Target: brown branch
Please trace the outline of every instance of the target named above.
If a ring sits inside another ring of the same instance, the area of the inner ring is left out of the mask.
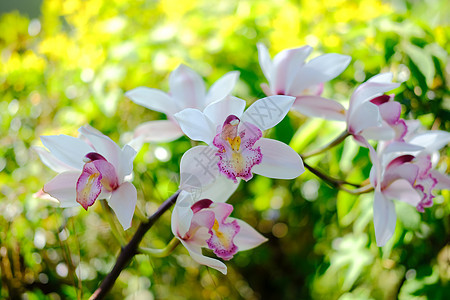
[[[349,185],[358,188],[362,185],[351,183],[341,179],[337,179],[329,176],[316,169],[309,165],[304,161],[303,162],[305,167],[312,173],[326,182],[331,186],[335,188],[341,188],[342,185]]]
[[[123,269],[128,265],[134,255],[138,253],[138,248],[139,244],[143,238],[146,233],[161,216],[167,210],[175,203],[180,191],[177,191],[163,203],[153,215],[148,218],[146,222],[141,223],[130,241],[127,245],[122,248],[120,253],[112,270],[104,279],[96,291],[92,295],[89,299],[91,300],[98,299],[103,299],[112,287]]]

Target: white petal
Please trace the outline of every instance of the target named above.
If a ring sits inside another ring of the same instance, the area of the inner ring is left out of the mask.
[[[263,98],[256,101],[244,112],[241,118],[241,122],[248,122],[253,124],[263,131],[273,127],[279,123],[286,115],[294,102],[295,97],[284,96],[280,95],[276,95]]]
[[[81,171],[69,171],[58,174],[51,181],[44,185],[43,191],[53,197],[57,199],[60,203],[60,207],[74,207],[79,205],[76,201],[76,186],[78,179],[81,175]]]
[[[259,62],[264,75],[269,83],[269,86],[274,86],[271,84],[272,80],[273,65],[271,60],[270,55],[265,45],[261,43],[258,43],[257,45]]]
[[[309,61],[306,65],[309,68],[311,68],[321,73],[323,78],[317,83],[323,83],[335,78],[345,70],[349,64],[351,60],[350,56],[333,53],[328,53],[330,54],[325,54],[317,57]]]
[[[317,96],[299,96],[297,98],[292,106],[292,110],[297,111],[307,116],[324,118],[325,119],[330,120],[345,121],[345,117],[346,111],[344,107],[339,103],[335,101],[321,97]]]
[[[394,182],[384,189],[383,193],[387,199],[397,200],[408,203],[413,206],[417,206],[420,202],[421,198],[416,190],[412,187],[411,183],[404,179],[399,179]]]
[[[133,162],[135,157],[137,153],[131,146],[127,145],[125,145],[122,150],[120,154],[119,161],[118,176],[120,183],[122,182],[124,178],[132,173],[133,169]]]
[[[201,187],[206,186],[214,182],[219,175],[218,164],[219,159],[215,154],[217,150],[211,147],[205,146],[196,146],[185,152],[180,161],[180,189],[189,191],[194,186],[199,186]]]
[[[53,170],[59,173],[71,170],[74,170],[74,168],[64,163],[58,159],[52,154],[44,148],[37,146],[32,147],[32,148],[39,156],[42,162],[47,166]]]
[[[437,186],[436,184],[435,189],[439,190],[443,190],[445,189],[450,190],[450,176],[449,176],[446,174],[441,173],[434,169],[430,171],[433,177],[437,179],[438,181]]]
[[[225,275],[227,274],[227,268],[225,264],[220,261],[219,260],[204,256],[202,253],[201,249],[199,246],[180,239],[181,242],[185,247],[188,251],[191,257],[198,263],[210,267],[219,271]]]
[[[126,230],[131,227],[131,224],[135,209],[137,200],[137,193],[136,189],[132,183],[126,182],[120,185],[119,188],[112,192],[110,199],[108,201],[109,206],[113,209],[118,219],[124,230]]]
[[[382,122],[381,116],[379,112],[378,106],[370,102],[362,104],[357,109],[352,111],[348,118],[348,131],[352,134],[359,134],[363,130],[372,127],[376,127],[381,126],[381,120]]]
[[[392,83],[393,78],[393,74],[391,72],[387,72],[385,73],[381,73],[374,76],[367,80],[367,82],[387,83]]]
[[[182,131],[178,124],[174,121],[168,120],[157,120],[143,123],[136,128],[134,132],[134,137],[142,137],[143,142],[154,142],[161,143],[173,141],[184,135]]]
[[[216,127],[202,112],[197,109],[187,108],[178,113],[174,115],[182,130],[190,139],[198,141],[202,141],[208,144],[211,144],[216,134]]]
[[[437,130],[430,130],[423,133],[418,134],[411,138],[408,142],[411,144],[420,146],[425,148],[425,152],[431,153],[437,151],[443,147],[450,143],[450,133],[445,131]]]
[[[197,199],[209,199],[215,202],[226,202],[236,190],[238,188],[240,181],[238,178],[238,183],[236,183],[232,180],[229,179],[224,176],[217,176],[216,180],[211,184],[201,188],[200,192]]]
[[[371,100],[376,97],[380,96],[387,92],[400,86],[400,83],[387,83],[373,82],[369,81],[360,85],[351,96],[349,108],[349,113],[356,109],[361,105]]]
[[[229,96],[224,99],[211,104],[206,107],[204,111],[205,116],[216,126],[222,126],[226,118],[230,115],[234,115],[239,117],[243,114],[246,104],[245,100],[231,96]]]
[[[240,230],[234,239],[234,243],[238,246],[238,251],[243,251],[248,250],[254,248],[269,240],[258,232],[251,226],[245,222],[239,219],[228,218],[232,220],[236,220],[240,227]]]
[[[180,110],[187,108],[196,108],[202,110],[206,106],[205,101],[205,88],[203,79],[194,71],[185,65],[181,64],[171,73],[169,78],[170,92],[173,98],[179,106]]]
[[[229,72],[217,80],[210,88],[206,97],[206,105],[223,99],[231,93],[234,88],[237,81],[239,77],[240,73],[239,71],[233,71]]]
[[[415,145],[408,143],[396,141],[390,143],[389,144],[383,151],[383,155],[386,155],[391,153],[400,152],[415,152],[420,151],[424,149],[423,147],[419,145]]]
[[[96,151],[83,141],[77,138],[65,135],[58,135],[56,136],[41,136],[41,140],[45,147],[58,159],[62,162],[74,168],[81,170],[84,164],[84,156],[88,153]]]
[[[385,141],[394,139],[395,137],[395,132],[387,123],[383,121],[381,126],[377,127],[370,127],[363,130],[361,134],[367,139],[376,140],[385,140]]]
[[[293,179],[304,173],[304,168],[302,160],[298,154],[289,146],[279,141],[265,138],[262,138],[256,142],[254,147],[260,146],[263,156],[262,161],[259,165],[255,165],[252,169],[253,173],[265,176],[270,178],[285,179]]]
[[[381,247],[385,245],[387,241],[391,238],[394,233],[396,224],[396,215],[394,203],[390,200],[386,199],[380,191],[376,191],[375,194],[373,207],[374,223],[375,231],[377,246]]]
[[[192,204],[196,201],[192,199],[192,194],[185,191],[181,191],[178,197],[172,213],[171,222],[172,231],[174,235],[181,238],[185,236],[188,231],[190,227],[193,215],[193,212],[191,208]]]
[[[181,109],[175,101],[166,93],[160,90],[151,88],[143,87],[139,87],[125,93],[125,96],[132,100],[136,104],[143,106],[149,109],[171,115],[175,113]]]

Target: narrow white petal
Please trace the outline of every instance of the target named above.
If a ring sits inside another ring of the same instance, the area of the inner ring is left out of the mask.
[[[52,180],[43,186],[43,191],[59,201],[61,207],[75,207],[79,205],[76,201],[76,187],[77,181],[81,174],[81,171],[69,171],[58,174]]]
[[[143,123],[136,128],[134,132],[134,137],[142,137],[143,142],[152,142],[161,143],[173,141],[184,135],[176,121],[168,120],[156,120]]]
[[[345,121],[346,110],[341,104],[335,101],[318,96],[299,96],[295,101],[291,109],[301,113],[307,116],[314,117],[318,117],[330,120]]]
[[[273,127],[279,123],[286,115],[292,106],[295,100],[295,97],[284,96],[280,95],[276,95],[263,98],[256,101],[244,112],[241,118],[241,122],[248,122],[253,124],[263,131]]]
[[[443,147],[450,143],[450,133],[445,131],[437,130],[430,130],[423,133],[418,134],[411,138],[408,142],[411,144],[420,146],[425,148],[426,153],[431,153],[437,151]]]
[[[368,128],[381,126],[382,122],[381,116],[379,112],[378,106],[370,102],[368,102],[361,105],[348,116],[348,131],[352,134],[360,134],[361,131]]]
[[[385,188],[383,192],[386,198],[393,200],[397,200],[408,203],[413,206],[417,206],[420,202],[421,198],[417,191],[412,187],[411,183],[404,179],[398,179]]]
[[[219,174],[218,166],[217,164],[219,159],[215,154],[217,150],[211,147],[205,146],[196,146],[185,152],[180,161],[180,189],[189,191],[193,188],[207,186],[214,182]]]
[[[190,139],[198,141],[202,141],[208,144],[211,144],[213,140],[216,133],[216,127],[202,112],[197,109],[188,108],[181,111],[174,115],[175,118],[180,126],[182,130]]]
[[[37,146],[32,147],[32,148],[39,156],[42,162],[47,166],[53,170],[59,173],[71,170],[75,170],[74,168],[64,163],[58,159],[52,154],[44,148]]]
[[[289,146],[279,141],[265,138],[262,138],[254,144],[256,148],[260,145],[263,156],[262,161],[259,165],[255,165],[252,169],[253,173],[265,176],[270,178],[285,179],[293,179],[301,175],[304,171],[303,161],[299,155]]]
[[[320,83],[326,82],[336,77],[340,74],[346,69],[349,64],[351,60],[350,56],[333,53],[328,53],[330,54],[325,54],[317,57],[309,61],[306,66],[313,69],[322,74],[322,77]]]
[[[243,251],[248,250],[254,248],[269,240],[258,232],[251,226],[245,222],[239,219],[229,218],[232,220],[236,220],[240,226],[240,230],[234,239],[234,242],[237,246],[239,251]]]
[[[149,109],[171,115],[175,113],[181,109],[175,101],[166,93],[160,90],[151,88],[143,87],[139,87],[125,93],[125,96],[132,100],[136,104],[143,106]]]
[[[377,245],[380,247],[385,245],[387,241],[391,238],[394,233],[396,224],[396,215],[394,203],[390,200],[386,199],[380,191],[376,191],[375,194],[373,207],[374,223],[375,233]]]
[[[273,65],[268,50],[264,44],[260,43],[257,44],[259,62],[264,75],[269,83],[269,86],[272,86],[271,81],[272,83],[272,79]]]
[[[108,201],[109,206],[112,208],[124,230],[126,230],[131,227],[131,224],[135,209],[137,200],[137,193],[136,189],[133,184],[127,182],[120,184],[119,188],[112,192],[110,199]]]
[[[243,114],[246,104],[245,100],[231,96],[229,96],[224,99],[220,101],[215,102],[207,106],[204,111],[204,115],[216,126],[222,126],[226,118],[230,115],[234,115],[239,117]]]
[[[382,125],[378,127],[370,127],[363,130],[361,134],[367,139],[376,140],[385,140],[385,141],[394,139],[395,137],[395,131],[386,122],[382,122]]]
[[[131,174],[132,174],[133,168],[133,162],[135,157],[137,153],[131,146],[127,145],[125,145],[122,150],[120,154],[119,161],[118,176],[120,183],[124,181],[122,180],[127,176]]]
[[[231,93],[234,88],[237,81],[239,77],[240,73],[239,71],[233,71],[229,72],[217,80],[210,88],[207,94],[206,99],[206,105],[223,99]]]
[[[350,113],[361,105],[377,97],[382,95],[387,92],[400,86],[400,83],[387,83],[381,82],[367,81],[359,86],[352,95],[350,99],[349,112]]]
[[[192,243],[189,243],[189,241],[185,241],[180,239],[181,242],[185,247],[188,251],[191,257],[198,263],[210,267],[219,271],[225,275],[227,274],[227,268],[225,264],[218,260],[213,258],[207,257],[202,254],[201,247]]]
[[[204,199],[209,199],[215,202],[226,202],[236,190],[238,188],[240,181],[238,178],[238,183],[236,183],[232,180],[229,179],[224,176],[217,176],[215,181],[209,185],[203,187],[199,190],[198,197],[199,200]]]
[[[191,194],[185,191],[181,191],[178,197],[172,213],[171,222],[172,231],[174,235],[181,238],[185,236],[188,231],[190,227],[193,214],[191,207],[194,202]]]
[[[178,105],[180,110],[187,108],[196,108],[202,110],[205,106],[205,87],[203,79],[193,70],[185,65],[181,64],[171,73],[169,78],[170,92],[173,98]]]
[[[83,158],[87,153],[94,152],[94,149],[87,144],[83,141],[77,138],[65,135],[58,135],[56,136],[41,136],[41,140],[45,147],[58,159],[62,162],[74,168],[81,170],[84,164]]]

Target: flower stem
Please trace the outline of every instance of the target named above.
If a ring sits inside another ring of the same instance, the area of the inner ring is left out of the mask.
[[[328,175],[327,175],[304,162],[303,162],[305,167],[312,173],[329,184],[330,185],[335,188],[341,188],[342,185],[348,185],[359,188],[362,185],[348,182],[344,180],[334,178]]]
[[[162,249],[157,249],[140,247],[138,250],[140,253],[145,254],[152,256],[161,258],[170,255],[173,251],[180,243],[180,241],[175,237]]]
[[[340,187],[340,189],[346,192],[351,194],[358,195],[366,193],[368,193],[374,190],[374,188],[371,184],[367,184],[367,185],[362,186],[359,188],[358,188],[351,190],[344,187]]]
[[[148,217],[146,221],[141,223],[134,234],[130,241],[122,248],[120,253],[113,268],[110,273],[106,276],[100,285],[90,298],[90,300],[99,299],[103,299],[114,284],[121,272],[128,264],[131,260],[134,255],[138,253],[138,247],[145,234],[154,224],[162,215],[165,212],[175,203],[180,191],[178,191],[163,202],[155,213],[149,217]]]
[[[126,240],[123,234],[118,228],[113,218],[112,211],[108,204],[107,204],[106,200],[100,200],[102,207],[106,213],[106,217],[109,224],[110,224],[111,230],[113,235],[120,244],[122,248],[126,243]]]
[[[339,144],[343,141],[351,134],[346,131],[345,131],[334,140],[328,144],[322,147],[312,151],[306,153],[301,155],[304,158],[306,158],[320,154],[330,149]]]

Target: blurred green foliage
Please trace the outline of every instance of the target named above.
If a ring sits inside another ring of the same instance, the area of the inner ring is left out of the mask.
[[[137,106],[123,96],[124,92],[141,85],[167,90],[169,73],[181,62],[191,65],[210,84],[228,71],[239,70],[242,74],[234,94],[251,102],[263,95],[258,85],[265,81],[257,60],[256,42],[264,42],[273,54],[286,48],[308,44],[316,48],[313,56],[334,51],[352,56],[352,63],[342,75],[325,86],[325,95],[346,103],[355,86],[380,71],[393,71],[398,81],[404,81],[395,98],[403,104],[404,118],[419,118],[427,128],[450,130],[449,61],[448,0],[383,2],[375,0],[295,1],[208,1],[44,0],[39,18],[31,19],[15,11],[0,15],[0,270],[1,274],[0,297],[34,299],[88,298],[111,268],[120,247],[112,235],[100,205],[96,204],[86,212],[79,208],[62,210],[56,204],[32,196],[55,174],[41,163],[30,147],[41,144],[38,136],[48,134],[76,135],[77,128],[88,123],[122,144],[131,139],[133,129],[144,121],[162,118],[159,114]],[[232,215],[245,220],[269,238],[268,242],[253,250],[240,253],[228,263],[228,276],[194,263],[182,246],[166,259],[153,259],[143,255],[136,256],[129,267],[122,272],[109,297],[116,299],[443,299],[450,294],[450,192],[445,191],[435,198],[435,205],[421,215],[413,208],[396,203],[399,218],[395,235],[383,249],[376,247],[372,219],[373,195],[353,196],[329,187],[308,172],[293,181],[272,180],[257,176],[250,182],[242,185],[229,201],[236,207]],[[138,189],[138,207],[146,214],[151,214],[165,198],[177,189],[179,159],[191,145],[186,137],[173,143],[144,145],[135,162],[135,184]],[[300,153],[321,146],[340,133],[341,124],[302,117],[291,112],[286,119],[267,134],[288,143]],[[308,163],[334,176],[355,182],[366,181],[370,168],[367,150],[359,148],[350,140],[328,153],[309,159]],[[146,236],[143,245],[162,248],[171,238],[170,216],[168,212]],[[447,148],[441,157],[440,168],[444,173],[450,164]],[[138,222],[135,218],[133,228],[126,233],[129,239]]]

